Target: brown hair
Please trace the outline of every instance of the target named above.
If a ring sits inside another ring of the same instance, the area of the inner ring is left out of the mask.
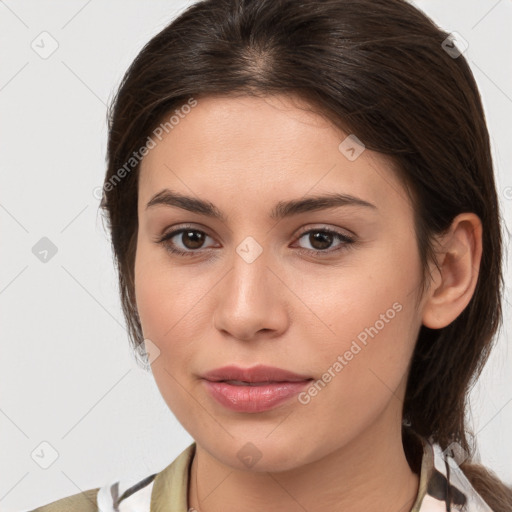
[[[499,209],[485,117],[475,80],[463,55],[450,54],[443,42],[450,36],[417,9],[403,0],[205,0],[193,4],[146,44],[127,71],[109,109],[108,164],[101,207],[105,210],[118,270],[122,304],[133,348],[143,353],[143,337],[134,295],[134,264],[138,224],[137,214],[138,160],[131,158],[160,123],[176,108],[202,96],[247,94],[264,95],[284,93],[300,97],[345,132],[355,134],[369,149],[389,155],[414,203],[417,244],[424,271],[420,294],[428,283],[428,261],[435,261],[434,236],[448,230],[454,217],[463,212],[475,212],[483,224],[483,253],[477,285],[471,301],[457,319],[443,329],[433,330],[422,325],[412,359],[403,410],[405,428],[438,442],[444,450],[454,440],[468,453],[472,452],[464,421],[469,390],[485,364],[501,321],[502,247]],[[461,466],[474,486],[495,512],[511,511],[512,491],[484,468],[466,461]],[[413,449],[404,434],[404,445],[411,463]]]

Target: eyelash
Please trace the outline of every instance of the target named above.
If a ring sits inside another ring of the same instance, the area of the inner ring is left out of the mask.
[[[339,241],[344,242],[334,249],[319,250],[299,248],[299,252],[311,255],[320,256],[324,256],[341,251],[350,249],[355,242],[355,238],[346,235],[328,228],[315,228],[301,232],[297,239],[301,239],[304,235],[312,233],[326,233],[335,236]],[[169,242],[173,237],[184,232],[190,231],[203,234],[209,236],[208,234],[191,226],[186,226],[166,234],[155,242],[162,245],[168,252],[182,256],[195,256],[205,249],[201,249],[184,251],[172,246]]]

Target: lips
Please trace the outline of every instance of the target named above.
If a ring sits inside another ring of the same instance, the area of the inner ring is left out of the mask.
[[[243,368],[232,365],[215,369],[202,375],[205,380],[216,382],[227,382],[234,385],[257,385],[282,382],[297,382],[311,380],[312,376],[298,374],[293,372],[275,367],[259,365],[249,368]]]
[[[302,375],[283,369],[261,365],[250,368],[242,368],[234,366],[227,366],[210,371],[202,375],[203,382],[205,389],[214,400],[226,408],[241,413],[261,413],[275,408],[281,404],[288,402],[308,385],[312,378],[306,375]]]

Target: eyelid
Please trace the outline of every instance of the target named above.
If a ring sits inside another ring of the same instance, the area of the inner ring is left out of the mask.
[[[357,237],[354,235],[348,235],[338,230],[341,228],[332,228],[326,225],[318,227],[309,227],[302,229],[296,237],[296,242],[305,235],[312,232],[321,232],[328,233],[338,239],[341,243],[333,248],[325,249],[326,250],[309,249],[301,247],[298,247],[299,252],[309,254],[318,255],[322,257],[327,257],[335,255],[339,252],[352,249],[357,241]]]
[[[337,234],[344,236],[348,238],[354,238],[358,235],[346,228],[333,227],[323,224],[319,225],[315,225],[301,228],[295,237],[299,237],[308,232],[313,231],[325,231]],[[344,233],[344,231],[348,233]]]
[[[319,224],[321,225],[308,226],[300,228],[299,232],[297,232],[293,237],[299,237],[306,233],[314,230],[323,231],[327,231],[345,236],[349,238],[358,236],[354,232],[346,228],[334,228],[324,224]],[[215,238],[208,233],[208,228],[201,226],[203,225],[189,224],[185,223],[177,226],[173,226],[171,231],[164,230],[165,232],[160,236],[156,238],[159,240],[166,237],[170,234],[176,235],[178,231],[184,230],[188,229],[201,232],[212,238]],[[347,234],[337,231],[342,229],[350,234]]]
[[[183,224],[181,225],[173,226],[170,230],[165,230],[163,234],[156,237],[155,242],[160,243],[164,242],[183,232],[188,230],[192,231],[196,231],[202,233],[207,236],[213,239],[216,238],[209,234],[207,229],[203,227],[197,227],[196,225],[188,224]],[[203,249],[199,249],[197,251],[188,251],[198,253]]]
[[[323,250],[309,249],[302,247],[298,247],[299,252],[324,256],[328,256],[343,250],[351,248],[356,241],[357,236],[352,231],[348,230],[351,234],[350,235],[340,232],[341,228],[334,228],[325,225],[302,227],[298,233],[294,235],[295,243],[306,234],[313,232],[323,232],[328,233],[338,238],[341,243],[334,249],[331,248]],[[154,242],[164,245],[166,250],[171,253],[189,256],[194,256],[209,251],[210,248],[200,248],[196,250],[185,250],[170,246],[166,242],[188,230],[199,232],[213,239],[215,238],[209,234],[207,229],[195,227],[197,225],[185,224],[175,226],[169,231],[158,237]]]

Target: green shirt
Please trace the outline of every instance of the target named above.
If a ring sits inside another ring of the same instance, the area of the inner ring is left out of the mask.
[[[160,472],[149,476],[133,485],[127,485],[121,480],[100,488],[92,489],[61,499],[30,512],[115,512],[188,512],[188,491],[190,468],[196,446],[195,441],[181,452],[175,460]],[[446,510],[472,512],[493,512],[476,492],[456,463],[454,458],[443,453],[439,445],[423,440],[423,456],[421,466],[418,495],[410,512],[445,512]]]

